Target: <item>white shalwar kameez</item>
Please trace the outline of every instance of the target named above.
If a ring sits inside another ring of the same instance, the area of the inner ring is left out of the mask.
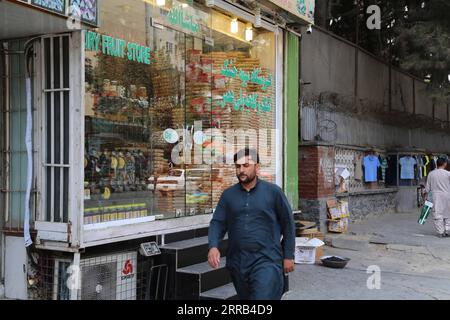
[[[427,193],[431,192],[432,196],[433,208],[433,214],[435,227],[437,231],[441,235],[445,233],[450,234],[450,172],[444,169],[436,169],[429,173],[427,180],[425,191]]]

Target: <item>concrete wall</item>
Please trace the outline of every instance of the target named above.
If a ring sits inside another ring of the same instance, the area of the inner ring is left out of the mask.
[[[431,151],[446,153],[450,151],[450,134],[440,131],[437,125],[435,130],[424,128],[406,128],[383,123],[377,119],[369,116],[362,116],[354,114],[330,111],[321,106],[315,107],[304,107],[301,113],[302,119],[301,123],[318,123],[319,126],[325,123],[335,123],[336,127],[336,132],[332,134],[324,129],[323,130],[317,129],[317,125],[301,125],[301,135],[303,141],[313,141],[317,132],[323,140],[327,142],[340,145],[363,146],[375,146],[382,147],[386,149],[393,149],[399,146],[412,147],[433,150]],[[440,111],[443,116],[446,109]]]
[[[444,103],[436,103],[434,107],[434,118],[438,120],[446,122],[447,121],[449,121],[448,116],[448,105]]]
[[[396,200],[396,211],[400,213],[417,211],[418,214],[417,201],[417,187],[400,187],[398,193],[397,191],[395,202]]]
[[[391,70],[391,87],[392,101],[391,110],[400,111],[412,114],[414,111],[414,80],[410,77],[396,70]],[[386,66],[383,67],[387,68]]]
[[[356,91],[357,93],[357,100],[360,105],[361,113],[387,111],[389,102],[389,70],[387,66],[374,63],[373,58],[369,55],[359,50],[358,55],[358,87]],[[346,68],[346,65],[341,65],[340,69]],[[358,51],[353,47],[346,45],[353,50]]]
[[[370,216],[377,216],[382,215],[386,213],[390,213],[395,212],[396,208],[396,202],[397,192],[391,192],[365,193],[355,194],[348,197],[350,216],[349,218],[352,222],[364,219]]]
[[[415,114],[419,115],[423,115],[427,117],[432,118],[433,116],[433,107],[431,99],[429,99],[426,95],[426,85],[425,83],[415,82]]]
[[[300,199],[299,203],[299,207],[302,213],[298,215],[302,220],[311,221],[315,222],[319,228],[319,231],[326,232],[327,228],[327,206],[326,202],[328,199],[332,199],[335,197],[328,197],[330,198],[310,199]]]
[[[301,79],[303,84],[301,88],[302,106],[317,107],[323,110],[330,106],[335,109],[330,112],[338,112],[355,116],[361,116],[365,119],[375,118],[376,122],[400,128],[414,129],[418,128],[446,130],[450,129],[449,118],[449,102],[434,105],[426,89],[426,83],[385,63],[363,50],[348,42],[319,29],[314,29],[313,33],[303,35],[301,43]],[[405,137],[414,133],[402,130],[401,135]],[[362,138],[367,144],[376,144],[369,139]],[[340,140],[350,140],[343,137],[344,133],[340,133]],[[414,145],[403,145],[407,148]],[[307,124],[302,120],[302,125]]]
[[[315,32],[302,38],[301,49],[301,79],[312,83],[303,87],[303,95],[312,97],[323,92],[338,92],[344,96],[353,96],[355,79],[355,50],[346,44],[321,32]]]

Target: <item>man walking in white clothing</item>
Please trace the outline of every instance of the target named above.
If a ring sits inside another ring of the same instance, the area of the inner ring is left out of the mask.
[[[428,175],[425,190],[425,199],[430,191],[432,195],[434,223],[436,229],[440,237],[446,237],[450,235],[450,172],[445,169],[447,166],[448,161],[446,156],[440,156],[437,161],[437,169],[433,171]]]

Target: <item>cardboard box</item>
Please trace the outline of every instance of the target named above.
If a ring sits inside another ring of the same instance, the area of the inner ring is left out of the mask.
[[[323,255],[324,255],[323,250],[323,246],[319,246],[321,247],[316,248],[315,258],[315,262],[319,264],[322,262],[320,260]]]
[[[350,214],[349,209],[348,201],[344,200],[337,201],[335,200],[328,200],[327,202],[328,216],[330,220],[338,220],[340,219],[349,217]]]
[[[313,264],[317,262],[323,254],[322,246],[324,245],[324,242],[316,238],[298,237],[296,238],[295,255],[295,264]]]
[[[313,238],[316,236],[311,236],[316,234],[320,233],[319,232],[317,228],[313,228],[309,229],[299,230],[297,228],[296,232],[296,236],[299,237],[304,237]]]
[[[322,241],[324,241],[324,234],[321,232],[315,231],[317,232],[300,232],[300,233],[297,237],[313,239],[314,238],[316,238]]]
[[[344,219],[334,220],[329,219],[328,222],[328,231],[332,232],[341,233],[346,232],[348,229],[348,218],[342,218]]]
[[[342,210],[341,206],[337,201],[333,199],[334,200],[327,200],[327,203],[328,215],[330,219],[338,219],[342,217]]]

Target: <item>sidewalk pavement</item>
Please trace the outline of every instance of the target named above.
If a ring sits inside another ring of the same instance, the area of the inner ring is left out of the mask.
[[[297,264],[294,272],[290,274],[290,291],[284,295],[283,300],[308,300],[327,299],[378,300],[387,299],[391,300],[432,299],[446,300],[450,299],[450,238],[437,238],[431,216],[424,225],[419,225],[417,221],[419,212],[412,213],[392,213],[367,219],[350,225],[348,233],[344,234],[327,234],[324,239],[327,244],[324,248],[324,255],[340,255],[351,259],[344,269],[333,269],[318,265]],[[380,289],[373,288],[376,283],[372,272],[367,270],[370,265],[380,269]]]

